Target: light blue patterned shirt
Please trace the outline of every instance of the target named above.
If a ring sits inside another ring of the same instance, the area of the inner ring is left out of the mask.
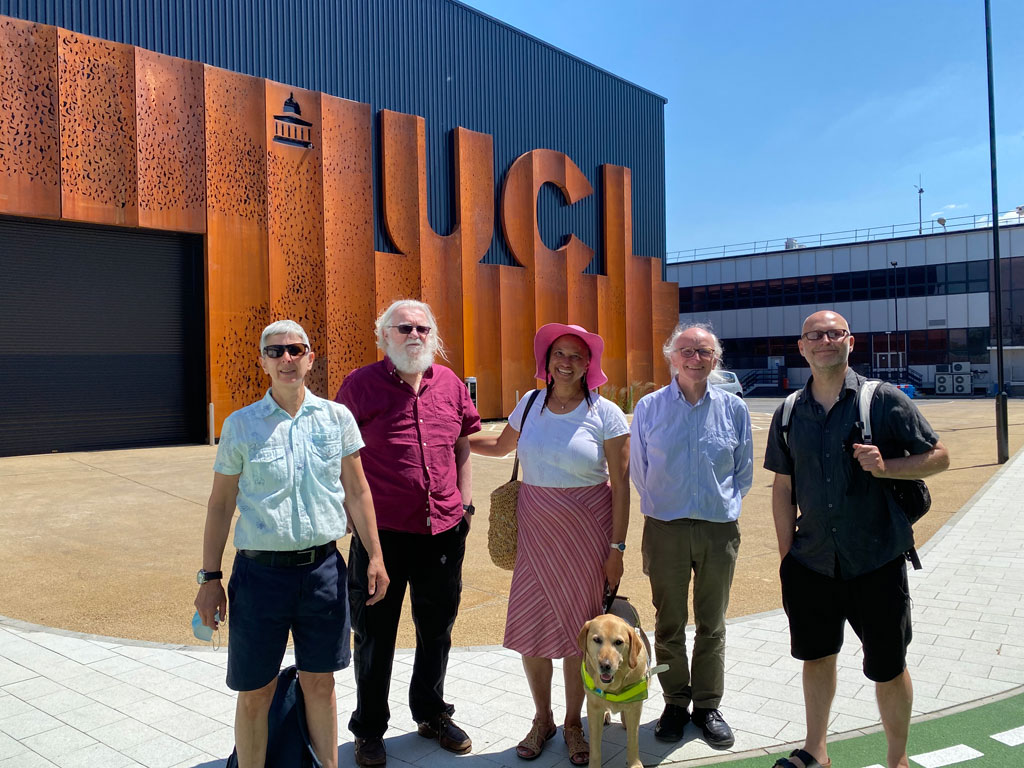
[[[640,495],[642,514],[664,521],[688,518],[716,522],[729,522],[739,519],[742,498],[751,488],[753,474],[753,441],[748,408],[741,398],[709,385],[704,396],[694,405],[688,404],[674,377],[670,384],[644,397],[636,404],[631,429],[631,478]]]
[[[338,539],[346,533],[347,519],[343,504],[345,496],[341,481],[341,459],[362,448],[363,444],[355,419],[345,406],[316,396],[306,389],[303,403],[294,419],[273,400],[269,390],[263,399],[231,414],[223,425],[214,471],[226,475],[240,475],[237,502],[239,517],[236,523],[233,542],[235,548],[280,551],[305,549]]]

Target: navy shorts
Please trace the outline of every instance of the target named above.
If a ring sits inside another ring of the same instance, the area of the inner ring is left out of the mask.
[[[228,646],[227,687],[237,691],[255,690],[266,686],[276,678],[286,651],[289,629],[293,637],[296,665],[300,671],[319,673],[333,672],[347,667],[350,660],[350,630],[348,610],[346,565],[342,556],[335,550],[321,562],[307,566],[281,567],[264,565],[236,554],[228,587]]]
[[[912,638],[910,601],[905,560],[902,556],[869,573],[846,580],[838,579],[810,570],[788,554],[780,565],[783,605],[789,619],[792,655],[799,660],[816,660],[838,653],[844,642],[844,625],[847,620],[863,644],[863,670],[866,677],[875,682],[886,682],[900,675],[905,669],[907,648]]]

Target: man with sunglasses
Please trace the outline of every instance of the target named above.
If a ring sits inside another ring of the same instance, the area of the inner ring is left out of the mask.
[[[876,698],[887,739],[887,766],[907,768],[906,748],[912,704],[912,684],[906,665],[906,650],[912,635],[905,553],[914,546],[911,526],[880,478],[918,479],[948,468],[949,454],[925,419],[906,395],[890,384],[881,383],[872,399],[870,414],[874,445],[862,444],[858,392],[865,379],[849,368],[848,359],[855,341],[843,316],[824,310],[807,317],[797,347],[810,366],[811,376],[792,407],[787,436],[783,431],[783,405],[776,410],[769,433],[764,466],[775,473],[771,502],[779,547],[783,603],[789,620],[792,656],[802,661],[807,731],[804,747],[775,763],[783,768],[805,768],[829,765],[826,740],[831,704],[836,690],[836,666],[847,620],[863,643],[863,673],[875,683]]]
[[[461,755],[472,748],[470,737],[451,720],[455,708],[444,701],[443,693],[452,629],[460,603],[466,535],[473,515],[469,435],[480,430],[480,418],[464,383],[448,368],[435,362],[435,355],[445,356],[432,309],[420,301],[400,300],[388,307],[376,321],[376,340],[385,358],[348,374],[335,398],[353,412],[366,445],[361,454],[377,512],[384,562],[392,581],[385,600],[371,607],[364,599],[367,587],[360,568],[368,554],[360,535],[353,536],[349,590],[354,637],[357,704],[348,725],[355,737],[355,760],[361,766],[385,765],[386,753],[383,738],[390,716],[388,698],[398,626],[407,585],[416,632],[416,650],[409,688],[409,706],[421,736],[437,740],[442,748]]]
[[[361,596],[370,605],[386,597],[388,579],[381,554],[372,500],[359,458],[363,442],[352,414],[343,406],[315,396],[303,384],[316,359],[305,331],[295,322],[286,319],[267,326],[260,339],[260,365],[272,382],[264,399],[230,414],[222,427],[204,533],[203,566],[197,577],[200,586],[195,605],[204,624],[215,629],[231,607],[227,671],[227,686],[238,692],[235,720],[236,748],[239,768],[263,768],[266,760],[269,709],[277,686],[277,677],[291,631],[310,740],[323,767],[337,767],[337,720],[334,672],[348,666],[350,656],[346,564],[335,546],[350,520],[368,553],[358,565],[368,586]],[[235,556],[227,596],[222,586],[221,562],[236,505],[239,512],[234,534]]]
[[[695,324],[678,326],[662,349],[674,377],[670,384],[638,401],[631,429],[631,477],[639,493],[645,518],[642,547],[644,572],[650,577],[653,602],[656,608],[655,646],[657,663],[670,667],[659,675],[666,705],[654,731],[658,740],[680,741],[691,719],[710,746],[726,749],[734,744],[734,735],[718,709],[724,693],[725,619],[740,540],[738,524],[742,499],[751,487],[753,475],[753,439],[748,408],[741,398],[708,384],[709,377],[722,360],[721,344],[708,326]],[[696,634],[691,661],[686,648],[687,603],[692,573]]]

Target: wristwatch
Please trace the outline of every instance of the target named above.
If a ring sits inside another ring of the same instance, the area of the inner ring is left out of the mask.
[[[610,548],[614,550],[618,550],[620,552],[624,552],[626,549],[626,542],[610,542]]]
[[[462,507],[465,514],[469,514],[471,516],[475,514],[475,506],[471,503],[469,504],[463,504]]]
[[[196,579],[198,584],[201,585],[209,581],[216,580],[220,580],[224,577],[222,571],[206,571],[201,569],[197,572]]]

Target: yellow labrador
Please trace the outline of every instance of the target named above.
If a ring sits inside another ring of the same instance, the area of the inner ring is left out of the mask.
[[[621,713],[621,720],[627,732],[627,768],[641,768],[638,739],[643,703],[647,696],[648,664],[648,652],[639,631],[618,616],[603,614],[587,622],[580,631],[578,644],[583,654],[583,675],[590,735],[590,768],[600,768],[602,763],[601,744],[606,717],[610,720],[610,713]]]

